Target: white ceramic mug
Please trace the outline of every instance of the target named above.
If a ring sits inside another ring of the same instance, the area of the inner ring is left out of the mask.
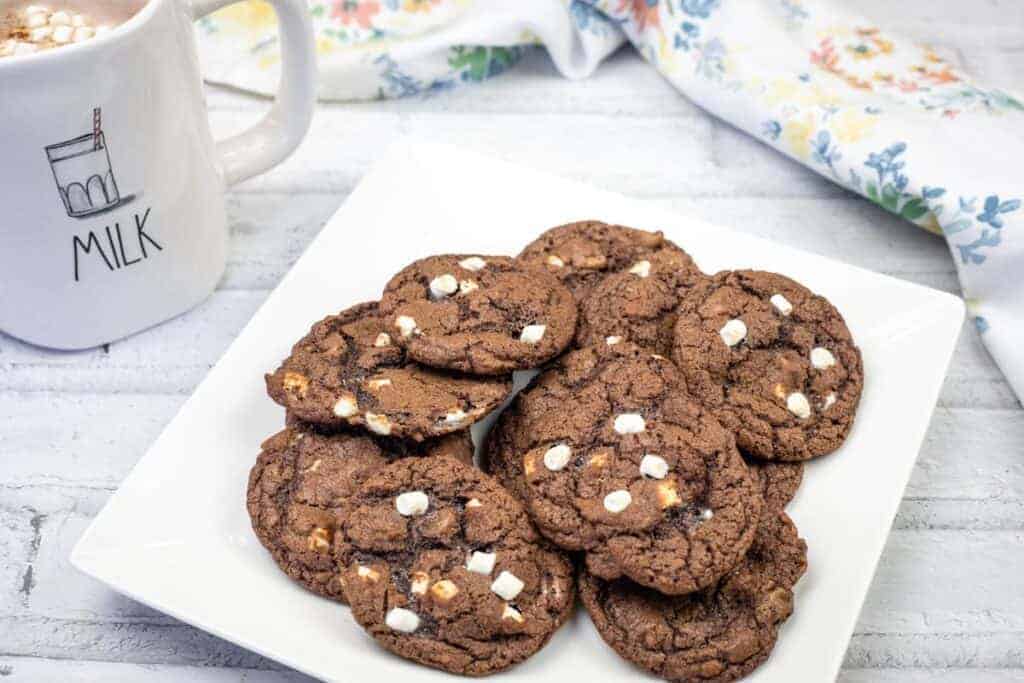
[[[118,339],[186,311],[211,294],[225,267],[228,235],[224,199],[225,187],[275,166],[293,151],[308,129],[315,101],[315,54],[311,22],[304,0],[272,0],[280,25],[282,76],[278,97],[268,115],[250,130],[220,142],[212,140],[197,59],[193,21],[234,0],[149,0],[133,18],[108,33],[84,42],[24,56],[0,58],[0,330],[31,343],[61,349],[85,348]]]

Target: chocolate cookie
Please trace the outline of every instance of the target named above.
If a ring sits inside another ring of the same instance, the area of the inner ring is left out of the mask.
[[[389,328],[376,303],[363,303],[318,322],[293,348],[291,354],[274,373],[266,376],[267,390],[272,399],[305,421],[328,426],[359,425],[379,435],[390,435],[419,440],[464,429],[500,404],[511,390],[510,378],[482,378],[426,368],[411,361],[389,333]]]
[[[622,579],[610,583],[585,573],[580,580],[581,598],[602,638],[623,658],[667,681],[733,682],[748,674],[767,660],[776,642],[780,626],[793,613],[793,587],[806,569],[806,544],[799,538],[795,527],[784,513],[770,513],[762,520],[753,544],[742,563],[713,588],[686,596],[668,597]]]
[[[684,594],[711,585],[740,561],[752,541],[763,505],[757,484],[736,449],[732,436],[688,392],[673,362],[626,342],[589,347],[571,353],[536,378],[535,383],[519,395],[516,405],[520,429],[513,447],[522,465],[524,494],[529,512],[542,533],[564,549],[585,551],[588,571],[608,580],[623,575],[668,594]]]
[[[802,482],[804,471],[804,462],[769,462],[752,460],[747,460],[748,466],[757,478],[759,482],[766,509],[781,511],[792,501]]]
[[[628,269],[638,262],[664,251],[674,251],[689,259],[679,247],[664,238],[661,232],[652,232],[590,220],[558,226],[550,229],[524,248],[517,258],[521,261],[535,267],[541,267],[554,275],[571,290],[578,301],[582,301],[605,276]]]
[[[494,375],[538,366],[561,352],[570,342],[575,330],[577,312],[572,296],[555,278],[503,256],[441,255],[416,261],[395,275],[386,286],[381,302],[381,310],[388,318],[388,325],[396,342],[406,348],[410,357],[427,365],[485,375]]]
[[[353,509],[337,540],[336,554],[354,617],[383,647],[403,657],[441,670],[464,675],[484,675],[499,671],[528,658],[541,648],[569,615],[574,601],[572,566],[564,556],[541,542],[520,504],[496,482],[479,471],[447,458],[406,459],[381,469],[368,478],[353,501]]]
[[[618,339],[632,342],[666,356],[671,355],[677,307],[682,295],[705,277],[683,250],[662,249],[636,262],[623,271],[610,275],[594,287],[581,303],[575,344],[580,347],[604,342],[608,339]]]
[[[736,435],[738,447],[746,454],[766,460],[802,461],[832,452],[842,444],[851,428],[863,385],[863,368],[860,354],[840,313],[825,299],[783,275],[758,271],[725,271],[694,287],[681,301],[675,331],[674,358],[685,375],[690,389]]]
[[[247,494],[247,507],[255,534],[287,575],[313,592],[344,602],[344,594],[332,553],[334,533],[348,514],[350,499],[360,484],[374,471],[395,459],[407,456],[453,457],[472,465],[473,446],[468,432],[462,432],[413,446],[393,439],[384,439],[354,432],[343,432],[327,435],[309,426],[298,425],[289,427],[264,441],[262,451],[250,473]]]

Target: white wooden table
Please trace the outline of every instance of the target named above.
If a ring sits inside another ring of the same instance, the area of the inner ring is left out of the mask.
[[[88,681],[237,681],[306,680],[276,664],[117,595],[73,571],[67,560],[71,547],[114,489],[386,145],[401,134],[417,134],[547,169],[898,277],[959,294],[952,261],[943,243],[832,185],[707,115],[680,97],[634,55],[624,50],[588,81],[570,82],[557,77],[542,53],[530,55],[514,72],[484,84],[418,100],[321,107],[307,141],[293,158],[271,173],[238,187],[229,197],[232,243],[229,268],[215,295],[199,308],[161,327],[99,349],[78,353],[49,353],[0,335],[0,679]],[[963,333],[922,451],[848,652],[842,681],[1007,681],[1024,679],[1024,412],[968,324]],[[1024,91],[1024,4],[1018,0],[856,0],[878,23],[931,42],[956,63],[993,84]],[[252,122],[267,102],[223,89],[209,89],[215,133],[225,134]],[[353,243],[374,237],[353,232]]]

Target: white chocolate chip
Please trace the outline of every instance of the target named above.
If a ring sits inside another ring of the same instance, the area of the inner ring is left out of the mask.
[[[375,433],[385,436],[389,435],[392,429],[390,421],[387,416],[370,412],[366,412],[364,417],[368,428]]]
[[[467,270],[474,271],[478,271],[482,269],[487,265],[485,260],[477,256],[473,256],[459,261],[459,266]]]
[[[663,458],[657,455],[649,454],[645,454],[640,462],[639,469],[642,475],[655,479],[663,479],[667,476],[669,469],[667,461]]]
[[[572,453],[571,448],[565,444],[558,444],[548,449],[545,453],[543,459],[545,467],[552,471],[560,471],[568,464]]]
[[[440,299],[455,293],[458,289],[458,280],[451,274],[446,273],[437,277],[430,281],[429,288],[431,296],[436,299]]]
[[[430,579],[429,575],[421,571],[419,572],[414,572],[410,577],[410,592],[416,595],[425,595],[430,583]]]
[[[71,26],[71,17],[67,12],[61,11],[57,11],[50,15],[49,20],[49,24],[52,26]]]
[[[747,327],[743,321],[739,319],[731,319],[720,329],[719,333],[722,340],[727,346],[732,347],[741,342],[747,336]]]
[[[459,289],[460,293],[464,294],[468,294],[480,288],[479,286],[475,281],[466,279],[459,282]]]
[[[398,327],[403,337],[411,337],[417,330],[417,324],[414,318],[404,315],[396,316],[395,322],[395,326]]]
[[[769,302],[783,315],[788,317],[794,308],[787,298],[780,294],[775,294],[770,297]]]
[[[473,508],[482,507],[482,503],[476,498],[474,498],[469,500],[466,504],[466,508]]]
[[[57,43],[67,43],[71,41],[74,32],[73,28],[67,25],[57,25],[54,29],[52,35],[52,40]]]
[[[520,336],[520,341],[530,344],[536,344],[542,339],[546,331],[546,325],[529,325],[524,327]]]
[[[642,278],[648,277],[650,273],[651,265],[649,261],[645,260],[641,260],[634,264],[629,270],[630,273],[637,275]]]
[[[487,553],[479,551],[474,551],[468,559],[466,567],[468,571],[488,576],[492,573],[496,559],[496,553]]]
[[[835,393],[831,391],[826,397],[823,402],[822,411],[828,410],[831,406],[835,404],[837,399]]]
[[[367,388],[373,391],[379,390],[381,388],[385,386],[389,386],[392,384],[392,380],[389,378],[382,378],[378,379],[372,379],[367,381]]]
[[[452,580],[444,579],[432,585],[430,592],[433,598],[437,601],[443,603],[449,603],[459,592],[459,588]]]
[[[502,571],[491,585],[491,590],[504,599],[511,602],[521,592],[525,585],[522,581],[509,571]]]
[[[390,346],[391,342],[390,336],[386,333],[382,333],[384,332],[378,334],[374,342],[374,347],[381,348]]]
[[[427,511],[429,504],[429,500],[426,494],[422,491],[411,491],[400,494],[396,497],[395,504],[397,511],[404,516],[419,516],[423,514]]]
[[[522,614],[516,609],[506,603],[503,608],[503,611],[501,617],[504,620],[511,620],[521,624],[524,620]]]
[[[320,552],[324,552],[330,549],[330,531],[322,527],[316,527],[309,535],[307,539],[307,546],[310,551]]]
[[[354,396],[347,394],[339,398],[333,407],[333,412],[337,417],[347,418],[356,415],[359,411],[357,400]]]
[[[361,565],[357,567],[357,574],[361,579],[372,582],[375,582],[379,580],[380,576],[379,572],[369,567]]]
[[[608,511],[615,514],[621,513],[631,504],[632,500],[631,494],[625,490],[617,490],[606,495],[603,502],[604,508]]]
[[[700,511],[699,518],[703,521],[707,521],[711,520],[714,516],[713,511],[709,508],[705,508]]]
[[[806,419],[810,417],[811,411],[810,405],[808,399],[803,393],[797,392],[790,393],[786,399],[787,409],[794,415],[801,419]]]
[[[420,621],[419,617],[413,612],[407,609],[401,608],[393,608],[387,613],[385,621],[386,625],[393,630],[405,633],[413,633],[419,627]]]
[[[621,435],[640,433],[644,432],[646,427],[644,417],[637,413],[624,413],[615,417],[614,424],[614,428],[615,432]]]
[[[607,345],[611,346],[619,343],[623,340],[621,336],[608,336],[605,340]]]
[[[556,255],[549,255],[547,258],[547,263],[552,266],[560,268],[564,266],[564,262],[561,258]]]
[[[466,419],[467,415],[463,410],[456,408],[457,409],[452,409],[447,412],[444,418],[444,423],[451,425],[460,424]]]
[[[830,368],[836,364],[836,360],[833,354],[827,349],[823,347],[814,347],[810,353],[810,360],[813,367],[820,370]]]
[[[81,42],[94,37],[95,31],[91,27],[83,26],[75,29],[73,36],[73,42]]]

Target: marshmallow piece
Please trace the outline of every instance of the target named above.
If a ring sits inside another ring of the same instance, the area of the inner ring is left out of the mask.
[[[788,410],[800,419],[806,419],[811,415],[811,410],[809,402],[807,398],[803,393],[797,392],[790,393],[786,400]]]
[[[703,521],[707,521],[711,520],[714,516],[713,511],[709,508],[705,508],[700,511],[699,518]]]
[[[529,325],[524,327],[520,336],[520,341],[530,344],[536,344],[542,339],[546,331],[546,325]]]
[[[393,630],[404,633],[413,633],[419,627],[420,621],[419,617],[413,612],[407,609],[401,608],[393,608],[387,613],[385,621],[386,625]]]
[[[473,256],[459,261],[459,266],[467,270],[476,271],[483,269],[487,265],[485,260],[477,256]]]
[[[614,514],[620,513],[626,509],[632,502],[631,494],[625,490],[618,490],[610,493],[605,496],[603,503],[606,510]]]
[[[40,13],[33,13],[28,15],[25,21],[26,27],[31,29],[46,26],[48,25],[49,21],[48,15],[44,12]]]
[[[479,285],[474,281],[469,279],[460,281],[459,285],[459,289],[460,293],[464,294],[468,294],[478,289],[479,289]]]
[[[391,339],[387,333],[383,333],[383,332],[378,334],[374,342],[374,347],[381,348],[388,347],[391,343]]]
[[[822,412],[828,410],[831,406],[835,404],[837,399],[835,393],[831,391],[826,397],[823,403]]]
[[[71,25],[75,27],[83,27],[88,26],[88,22],[86,17],[81,14],[76,14],[72,16]]]
[[[770,303],[784,316],[788,316],[792,311],[793,307],[787,298],[780,294],[774,294],[769,298]]]
[[[410,580],[410,592],[417,595],[425,595],[430,583],[430,576],[422,571],[411,573]]]
[[[391,433],[391,423],[387,416],[370,412],[365,412],[365,418],[366,424],[369,429],[375,433],[386,436]]]
[[[731,319],[720,329],[719,333],[722,340],[727,346],[732,347],[741,342],[746,336],[748,331],[744,322],[739,319]]]
[[[512,601],[521,592],[525,585],[522,581],[509,571],[502,571],[492,584],[491,589],[492,591],[507,601]]]
[[[836,364],[836,360],[833,354],[827,349],[823,347],[814,347],[810,353],[810,359],[812,366],[816,369],[823,370],[831,367]]]
[[[663,458],[657,455],[649,454],[645,454],[640,462],[639,469],[642,475],[655,479],[663,479],[667,476],[669,469],[667,461]]]
[[[561,258],[556,255],[549,255],[547,258],[547,263],[552,266],[560,268],[564,266],[564,262]]]
[[[606,345],[611,346],[622,342],[622,336],[609,336],[605,338]]]
[[[645,260],[641,260],[634,264],[629,270],[630,273],[637,275],[642,278],[648,277],[650,273],[651,265],[649,261]]]
[[[452,409],[447,412],[444,418],[444,422],[447,424],[460,424],[466,419],[467,415],[463,410],[456,408],[457,409]]]
[[[474,551],[468,559],[466,567],[468,571],[488,576],[492,573],[496,559],[496,553],[487,553],[479,551]]]
[[[15,42],[11,54],[15,56],[22,56],[36,53],[39,49],[36,45],[24,42]]]
[[[565,444],[558,444],[548,449],[545,453],[543,459],[545,467],[552,471],[560,471],[568,464],[572,453],[571,448]]]
[[[400,494],[396,497],[395,502],[396,510],[404,516],[419,516],[425,513],[429,506],[429,500],[426,494],[422,491],[411,491]]]
[[[440,299],[455,293],[458,289],[458,282],[453,275],[447,273],[434,278],[429,284],[429,288],[431,296],[436,299]]]
[[[73,36],[73,42],[81,42],[94,37],[95,33],[94,29],[87,27],[80,27],[75,29]]]
[[[396,316],[395,322],[395,326],[398,327],[403,337],[411,337],[417,330],[417,324],[414,318],[404,315]]]
[[[71,17],[67,12],[61,11],[57,11],[50,15],[49,20],[49,24],[52,26],[71,26]]]
[[[366,581],[375,582],[379,580],[380,576],[379,572],[367,566],[359,565],[357,568],[357,573],[358,577]]]
[[[74,31],[72,27],[65,25],[59,25],[54,28],[52,35],[52,40],[57,43],[63,44],[71,41]]]
[[[50,38],[54,30],[48,26],[43,26],[31,30],[29,34],[29,40],[34,43],[40,43],[45,41]]]
[[[30,5],[23,10],[26,15],[32,15],[40,13],[48,13],[49,11],[46,7],[37,5]]]
[[[501,616],[502,620],[511,620],[521,624],[524,620],[522,614],[516,609],[506,603],[503,608],[503,611]]]
[[[347,394],[340,397],[333,406],[333,412],[337,417],[347,418],[356,415],[359,411],[358,403],[354,396]]]
[[[473,508],[482,507],[482,504],[480,500],[476,498],[472,498],[466,503],[465,508]]]
[[[614,425],[615,432],[621,435],[641,433],[645,431],[645,421],[642,415],[635,413],[626,413],[615,416]]]

